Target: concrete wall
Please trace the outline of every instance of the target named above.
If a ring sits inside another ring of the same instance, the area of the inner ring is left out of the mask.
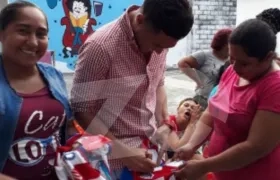
[[[196,51],[202,49],[208,49],[211,42],[213,36],[216,32],[219,29],[227,27],[234,27],[236,23],[236,0],[193,0],[193,8],[195,16],[195,21],[193,31],[193,36],[192,51]],[[246,1],[248,0],[243,0]]]
[[[236,23],[236,8],[237,4],[236,0],[190,0],[193,5],[194,17],[195,19],[193,28],[190,34],[186,38],[182,40],[173,48],[171,48],[167,57],[167,67],[177,67],[177,63],[181,58],[194,52],[198,50],[210,48],[210,44],[213,37],[217,30],[222,28],[229,27],[235,27]],[[244,0],[242,1],[248,1]],[[248,10],[249,9],[243,9]]]
[[[256,18],[254,17],[265,9],[270,8],[280,8],[280,1],[278,0],[265,0],[267,1],[261,0],[238,0],[237,3],[237,25],[244,21],[244,20],[252,18]],[[280,33],[278,33],[277,36],[278,39],[277,44],[277,53],[280,54]]]
[[[9,0],[0,0],[0,10],[5,6],[7,5],[8,1]]]
[[[191,49],[190,46],[192,43],[192,36],[191,32],[188,36],[178,42],[176,46],[172,48],[170,48],[166,58],[166,63],[167,69],[172,69],[177,68],[177,62],[182,58],[191,53]]]

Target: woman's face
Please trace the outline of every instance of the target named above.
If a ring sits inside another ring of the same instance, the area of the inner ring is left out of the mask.
[[[3,56],[9,59],[9,61],[14,61],[11,63],[17,64],[23,66],[31,66],[35,65],[38,60],[44,55],[47,49],[48,43],[48,32],[47,23],[44,15],[39,9],[32,7],[26,7],[17,10],[16,19],[7,26],[4,30],[0,32],[0,38],[2,45],[2,50]]]
[[[267,58],[260,61],[257,58],[253,57],[249,57],[245,52],[241,46],[231,44],[229,47],[230,60],[236,73],[241,77],[246,80],[251,81],[257,79],[263,75],[270,67],[271,66],[271,62],[270,58],[267,57]]]

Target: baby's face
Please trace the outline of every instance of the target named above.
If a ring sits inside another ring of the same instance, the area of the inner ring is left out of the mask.
[[[177,119],[178,129],[181,130],[185,130],[186,126],[187,128],[188,123],[191,118],[192,112],[197,108],[197,104],[193,101],[192,100],[188,100],[184,102],[183,102],[181,106],[178,108],[177,113]]]

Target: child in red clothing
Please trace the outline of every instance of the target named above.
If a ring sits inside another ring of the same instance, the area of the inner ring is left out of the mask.
[[[202,112],[202,110],[200,104],[193,98],[186,98],[179,103],[177,110],[177,115],[170,115],[169,119],[170,118],[171,118],[175,119],[177,126],[178,130],[177,132],[173,131],[169,136],[168,142],[171,150],[167,152],[168,159],[172,158],[174,154],[173,150],[175,150],[186,143],[187,143],[192,133],[194,132],[196,123],[200,116]],[[199,152],[198,150],[195,156],[194,154],[194,159],[201,159],[202,157]]]
[[[202,109],[200,105],[195,99],[196,98],[186,98],[180,102],[178,107],[177,110],[177,115],[172,115],[168,118],[172,118],[176,119],[177,128],[177,132],[173,131],[169,136],[168,142],[169,144],[169,148],[173,150],[167,152],[167,155],[169,159],[173,157],[174,153],[173,151],[180,147],[181,146],[187,143],[193,132],[194,132],[197,121],[202,113]],[[203,156],[197,150],[197,153],[191,158],[194,159],[199,160],[203,159]],[[202,180],[207,179],[206,176],[201,178],[198,180]]]
[[[176,119],[177,126],[178,130],[178,132],[172,132],[169,137],[169,146],[174,150],[187,142],[190,136],[194,130],[195,129],[195,125],[201,114],[201,110],[200,106],[197,101],[192,98],[186,98],[180,102],[178,107],[177,110],[177,115],[171,115],[170,118],[172,118]]]

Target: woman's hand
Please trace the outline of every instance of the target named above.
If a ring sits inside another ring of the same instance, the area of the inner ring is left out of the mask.
[[[179,148],[175,151],[175,159],[186,160],[184,161],[191,159],[195,152],[195,150],[192,145],[188,144],[185,145]]]
[[[201,115],[201,107],[202,106],[198,105],[196,106],[195,106],[193,110],[191,112],[191,116],[189,124],[195,124],[197,122]]]
[[[179,166],[179,170],[174,172],[174,174],[177,178],[189,180],[197,180],[201,178],[207,173],[207,169],[204,167],[203,166],[201,162],[204,162],[200,160],[190,160],[180,167]]]

